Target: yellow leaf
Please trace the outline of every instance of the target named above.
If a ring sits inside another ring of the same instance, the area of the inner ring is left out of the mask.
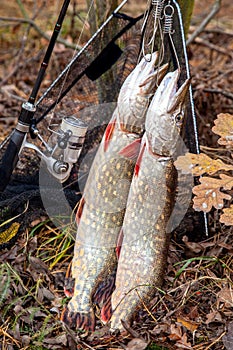
[[[4,231],[2,232],[0,232],[0,245],[3,244],[7,243],[13,238],[16,236],[20,227],[20,224],[16,222],[15,222],[11,224],[11,226]]]
[[[213,206],[217,209],[222,209],[224,205],[224,199],[229,200],[231,200],[231,196],[228,194],[221,192],[219,189],[225,185],[223,180],[209,177],[202,177],[200,180],[201,184],[194,187],[192,192],[196,195],[193,200],[194,202],[193,206],[195,210],[199,211],[208,212],[210,211]]]
[[[179,318],[178,316],[177,321],[180,323],[185,327],[192,332],[193,332],[198,328],[198,324],[197,323],[190,320],[185,319],[180,317]]]
[[[233,205],[232,205],[228,208],[223,209],[223,214],[221,216],[219,221],[224,224],[230,226],[232,226],[233,224]]]
[[[183,156],[178,157],[175,163],[176,168],[186,174],[191,173],[195,176],[200,176],[205,173],[212,175],[218,171],[221,170],[227,170],[225,171],[233,170],[233,166],[231,165],[226,164],[219,159],[215,160],[214,160],[205,154],[201,153],[202,154],[197,154],[187,153]]]
[[[220,145],[224,145],[228,148],[233,148],[233,115],[232,115],[228,113],[222,113],[218,115],[216,120],[214,122],[215,126],[212,129],[213,132],[221,137],[218,141],[218,142]]]

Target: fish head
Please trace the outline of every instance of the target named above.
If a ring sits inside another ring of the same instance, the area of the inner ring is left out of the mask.
[[[150,101],[167,70],[168,65],[166,64],[156,70],[155,67],[159,56],[157,51],[151,55],[144,57],[127,78],[121,88],[117,103],[117,114],[118,122],[124,132],[134,132],[140,134],[144,133],[145,125],[145,117]]]
[[[187,79],[178,89],[178,82],[180,75],[180,71],[177,69],[176,71],[167,73],[163,79],[152,100],[146,116],[145,128],[150,150],[157,155],[166,156],[172,156],[175,152],[178,139],[184,122],[184,118],[186,103],[186,97],[189,90],[190,83],[190,79]]]

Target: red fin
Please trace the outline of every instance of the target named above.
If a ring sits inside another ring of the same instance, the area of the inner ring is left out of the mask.
[[[62,321],[66,324],[72,329],[77,329],[94,332],[95,328],[95,318],[94,311],[92,310],[88,313],[82,313],[69,311],[67,307],[62,311],[61,317],[61,321]]]
[[[79,224],[81,219],[82,214],[84,205],[85,204],[85,200],[84,197],[82,197],[79,203],[78,209],[76,215],[76,220],[77,224]]]
[[[100,283],[92,298],[92,302],[97,305],[101,310],[101,319],[104,323],[108,322],[112,314],[111,301],[111,297],[115,287],[116,268],[110,275],[105,278],[105,280]]]
[[[119,259],[120,255],[121,248],[123,240],[123,235],[124,237],[123,230],[122,228],[121,228],[118,238],[117,242],[116,251],[117,258]]]
[[[133,159],[137,159],[140,148],[141,138],[134,140],[133,142],[122,149],[119,153],[121,155],[125,157],[126,158]]]
[[[104,138],[104,152],[106,152],[110,141],[111,140],[114,129],[115,129],[116,119],[115,119],[109,123],[105,131]]]
[[[109,298],[104,305],[101,310],[101,321],[105,324],[109,321],[112,315],[112,308],[111,301],[111,297],[109,297]]]
[[[64,285],[64,293],[66,297],[71,298],[73,297],[74,293],[74,288],[75,280],[73,278],[69,277],[70,278],[65,278]]]
[[[137,161],[135,167],[134,174],[137,178],[140,169],[142,158],[145,148],[146,144],[145,142],[141,148],[140,152],[138,156]]]
[[[74,292],[74,281],[75,281],[71,276],[71,270],[72,262],[71,262],[68,267],[66,271],[66,273],[64,283],[64,292],[65,296],[71,298],[73,296]]]

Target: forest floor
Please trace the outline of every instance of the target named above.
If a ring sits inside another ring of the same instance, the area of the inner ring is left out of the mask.
[[[0,250],[0,350],[29,349],[41,350],[46,349],[122,349],[131,350],[155,349],[233,350],[233,228],[219,223],[219,211],[212,211],[209,217],[209,237],[191,226],[183,227],[182,232],[172,234],[167,263],[167,268],[162,289],[157,292],[149,308],[142,311],[133,325],[120,335],[110,335],[107,326],[102,327],[98,321],[96,331],[92,334],[73,332],[59,321],[62,308],[68,301],[63,292],[65,272],[72,259],[74,241],[75,227],[74,223],[57,226],[48,218],[42,208],[33,203],[33,211],[21,227],[17,240],[10,248]],[[233,113],[233,53],[232,0],[223,0],[221,9],[208,25],[188,47],[201,150],[215,159],[222,159],[232,164],[232,159],[217,143],[218,138],[211,130],[219,113]],[[0,41],[1,45],[0,70],[0,142],[4,139],[16,124],[22,102],[27,99],[36,77],[44,48],[48,42],[36,29],[28,29],[28,24],[14,21],[14,17],[32,18],[45,34],[50,34],[56,18],[58,1],[49,1],[49,6],[44,7],[44,1],[2,1],[0,12],[0,17],[11,17],[12,21],[0,21]],[[63,43],[56,45],[54,55],[41,89],[47,88],[59,72],[61,66],[65,66],[67,57],[72,57],[72,49],[64,47]],[[83,18],[86,10],[82,0],[76,8],[72,8],[64,25],[63,36],[70,44],[82,27],[82,22],[77,20],[75,32],[72,26],[73,11],[77,10]],[[196,0],[194,13],[190,30],[190,35],[211,11],[214,1],[207,0],[203,9],[203,0]],[[36,167],[37,159],[31,159],[29,154],[25,167]],[[22,219],[30,210],[31,201],[28,208],[20,208]],[[88,36],[86,28],[79,44],[84,44]],[[145,1],[138,1],[137,11],[144,7]],[[131,0],[128,10],[135,12],[131,7]],[[1,216],[5,212],[1,204]]]

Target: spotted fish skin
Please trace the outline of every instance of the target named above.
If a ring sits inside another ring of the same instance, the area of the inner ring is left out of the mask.
[[[166,75],[154,95],[146,116],[146,131],[142,141],[140,153],[137,162],[129,193],[123,225],[123,241],[120,253],[116,278],[116,288],[111,298],[113,314],[110,321],[112,330],[123,329],[121,321],[131,322],[136,312],[144,305],[148,305],[154,295],[156,288],[161,286],[165,269],[169,242],[169,235],[167,231],[167,225],[174,206],[177,174],[173,164],[172,156],[175,151],[177,142],[182,124],[182,118],[185,107],[185,99],[190,82],[187,80],[177,92],[177,86],[179,70]]]
[[[93,330],[95,326],[95,319],[93,309],[93,302],[105,298],[109,307],[109,299],[113,289],[105,290],[100,290],[99,285],[104,285],[103,281],[107,280],[109,276],[113,275],[117,264],[116,243],[123,221],[128,194],[135,164],[140,147],[141,136],[145,127],[145,112],[149,105],[148,101],[153,95],[156,89],[155,75],[159,74],[160,79],[164,76],[166,67],[162,67],[157,74],[155,70],[155,63],[159,54],[155,53],[151,62],[147,62],[144,58],[126,80],[122,87],[123,91],[127,85],[131,90],[131,94],[126,97],[120,93],[115,111],[106,131],[91,168],[77,215],[78,227],[74,251],[74,256],[72,264],[72,276],[75,280],[74,293],[62,315],[62,320],[72,327],[89,330]],[[102,311],[103,320],[107,321],[110,310]],[[141,105],[134,108],[135,99],[140,100]],[[131,122],[133,127],[128,128]]]

